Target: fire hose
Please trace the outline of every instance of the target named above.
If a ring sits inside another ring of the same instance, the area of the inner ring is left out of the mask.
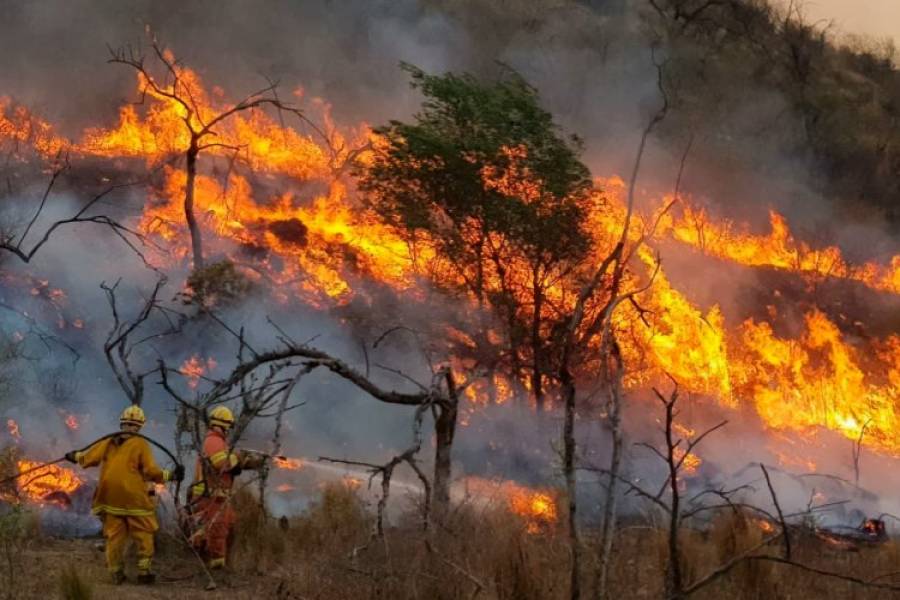
[[[127,436],[138,437],[144,440],[163,451],[173,462],[177,467],[181,465],[175,455],[166,447],[149,437],[136,432],[120,431],[104,435],[74,452],[82,452],[107,439],[118,436]],[[9,477],[0,480],[0,486],[28,474],[62,462],[68,459],[64,456],[53,460],[45,462]],[[179,526],[184,541],[195,555],[208,579],[207,590],[217,589],[215,581],[203,560]],[[179,500],[181,481],[177,480],[173,497],[175,502],[176,512],[180,512],[180,504]]]
[[[134,432],[120,431],[104,435],[74,452],[83,452],[95,445],[107,439],[118,436],[131,436],[141,438],[163,451],[173,461],[176,466],[180,466],[180,463],[173,453],[160,443],[140,433]],[[67,460],[65,456],[57,459],[45,462],[20,472],[14,475],[0,480],[0,485],[8,483],[28,474],[62,462]]]

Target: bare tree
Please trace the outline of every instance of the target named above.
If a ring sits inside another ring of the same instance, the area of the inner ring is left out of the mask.
[[[863,442],[865,433],[873,418],[870,418],[861,426],[858,438],[854,441],[852,450],[853,450],[854,481],[856,486],[859,487],[860,471],[860,460],[862,452]]]
[[[28,219],[21,230],[8,226],[0,229],[0,249],[26,263],[30,263],[39,250],[47,243],[58,229],[66,225],[81,223],[92,223],[106,226],[116,235],[147,264],[145,257],[138,246],[148,245],[148,241],[142,234],[124,225],[107,215],[93,212],[97,205],[112,193],[138,185],[141,181],[132,181],[110,185],[90,198],[71,216],[53,221],[39,233],[34,233],[34,228],[44,214],[53,191],[62,176],[70,167],[67,157],[60,157],[53,165],[48,183],[45,187],[35,211]]]
[[[315,130],[326,142],[333,155],[340,154],[350,162],[362,150],[356,149],[348,152],[343,148],[336,148],[333,137],[307,119],[300,110],[281,101],[277,94],[278,82],[269,81],[266,86],[248,95],[237,103],[214,114],[209,114],[209,108],[200,106],[190,83],[184,79],[182,68],[151,33],[151,46],[153,59],[162,67],[163,77],[156,77],[146,62],[146,57],[139,51],[130,46],[117,49],[109,48],[111,57],[107,62],[129,66],[140,74],[142,101],[149,92],[155,96],[165,98],[177,104],[184,112],[182,120],[189,137],[188,146],[184,152],[186,180],[184,202],[184,213],[191,237],[194,270],[201,270],[204,265],[202,234],[194,209],[195,184],[198,158],[203,151],[212,148],[224,148],[238,151],[239,147],[215,140],[220,139],[217,127],[237,114],[266,106],[294,114]],[[340,173],[346,165],[332,164],[335,170]]]
[[[618,241],[581,290],[571,313],[567,319],[557,375],[560,382],[564,409],[563,444],[563,468],[568,499],[568,523],[571,560],[570,583],[570,599],[577,600],[581,595],[580,572],[580,543],[577,528],[577,497],[575,419],[577,390],[573,372],[575,364],[588,353],[598,352],[602,364],[601,372],[607,392],[607,423],[611,429],[613,443],[600,546],[602,555],[597,575],[599,595],[604,597],[616,515],[616,491],[622,444],[621,425],[622,379],[624,366],[612,326],[614,312],[625,301],[636,303],[635,297],[649,289],[658,273],[659,263],[644,287],[627,291],[621,289],[627,266],[647,236],[642,236],[632,244],[628,244],[634,210],[636,186],[647,141],[653,130],[666,116],[669,105],[663,82],[663,64],[656,62],[655,51],[653,57],[657,67],[658,85],[663,102],[642,133],[630,179],[625,217]],[[588,316],[588,306],[592,303],[600,305]]]
[[[443,515],[449,503],[452,451],[458,412],[459,392],[449,368],[437,369],[427,385],[403,376],[418,389],[414,392],[398,391],[384,388],[343,361],[323,351],[294,341],[284,335],[279,336],[281,347],[266,351],[257,351],[245,340],[242,332],[235,332],[239,343],[238,363],[223,379],[203,378],[207,388],[190,399],[176,389],[168,373],[179,373],[160,360],[158,366],[162,386],[182,407],[182,417],[188,426],[182,430],[193,434],[195,448],[200,446],[199,431],[208,411],[213,407],[227,402],[238,401],[241,406],[232,435],[232,443],[236,442],[254,418],[277,416],[280,404],[289,409],[283,395],[294,388],[299,378],[319,368],[323,368],[351,383],[379,402],[414,407],[418,412],[431,412],[435,422],[435,444],[432,491],[433,513]],[[404,453],[397,461],[410,464],[414,453]]]
[[[173,319],[173,313],[160,304],[159,295],[167,280],[164,276],[160,276],[150,294],[145,300],[134,317],[126,320],[121,314],[117,292],[121,279],[111,286],[103,282],[100,286],[107,298],[111,311],[113,322],[104,344],[104,351],[107,361],[119,384],[131,404],[142,405],[144,396],[144,379],[158,370],[156,367],[142,370],[135,366],[136,358],[134,354],[135,350],[156,340],[179,333],[181,329],[182,319]],[[167,327],[149,332],[145,332],[146,326],[152,317],[157,314],[161,315],[165,320]]]

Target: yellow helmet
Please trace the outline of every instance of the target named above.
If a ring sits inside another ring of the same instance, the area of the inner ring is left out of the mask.
[[[212,410],[209,416],[209,422],[210,426],[219,426],[228,429],[234,424],[234,417],[232,412],[227,406],[219,406]]]
[[[136,425],[141,428],[145,422],[145,414],[139,405],[131,405],[122,412],[120,416],[120,424]]]

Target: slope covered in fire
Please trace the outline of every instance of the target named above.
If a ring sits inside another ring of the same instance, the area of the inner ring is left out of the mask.
[[[672,286],[655,245],[670,239],[701,251],[695,265],[703,269],[704,256],[751,267],[769,267],[790,274],[812,290],[816,281],[848,280],[890,296],[900,295],[900,255],[854,265],[836,246],[818,246],[794,238],[784,217],[768,210],[772,232],[756,234],[725,219],[715,219],[688,196],[647,193],[627,235],[630,242],[647,237],[646,245],[632,257],[625,284],[639,293],[617,313],[616,327],[627,369],[626,384],[631,389],[648,388],[671,375],[688,391],[709,397],[726,406],[752,405],[769,428],[804,433],[823,426],[856,440],[866,427],[865,443],[889,454],[899,453],[897,401],[900,388],[900,336],[859,339],[812,303],[799,322],[777,333],[771,320],[757,316],[727,324],[718,305],[701,309],[689,291]],[[446,263],[440,241],[421,233],[413,245],[405,233],[364,205],[350,168],[365,168],[380,157],[386,140],[362,123],[338,124],[331,118],[328,104],[319,98],[306,101],[299,88],[293,95],[307,109],[302,113],[261,106],[235,113],[215,125],[214,136],[202,142],[199,168],[191,185],[194,207],[211,255],[227,258],[246,276],[286,303],[303,302],[328,310],[381,300],[369,295],[372,283],[409,302],[427,304],[428,288],[443,289],[479,313],[479,298],[466,290],[466,274]],[[191,259],[191,235],[185,223],[183,206],[188,178],[179,159],[192,148],[192,134],[241,105],[230,92],[207,84],[166,49],[160,60],[171,72],[137,70],[135,95],[143,99],[143,105],[123,104],[116,123],[95,125],[73,140],[59,136],[56,127],[7,98],[0,105],[0,133],[8,157],[34,151],[51,166],[64,152],[69,162],[105,160],[113,169],[150,170],[143,210],[129,225],[156,243],[149,253],[153,265],[176,269]],[[528,280],[535,273],[525,257],[510,251],[480,273],[485,295],[511,294],[512,318],[530,322],[525,313],[534,309],[536,327],[547,327],[572,308],[587,272],[610,252],[625,221],[627,187],[619,178],[596,179],[594,192],[579,199],[590,238],[591,258],[565,273],[545,273],[539,308]],[[549,376],[525,364],[503,372],[502,368],[467,389],[473,403],[545,400],[534,392]],[[483,185],[510,196],[539,199],[539,182],[531,182],[526,147],[509,147],[504,171],[482,171]],[[477,326],[446,324],[445,334],[454,340],[461,366]],[[502,337],[504,330],[487,320],[487,336]],[[536,362],[534,348],[517,359]],[[679,244],[667,244],[665,252],[679,252]],[[502,249],[502,238],[491,243]]]

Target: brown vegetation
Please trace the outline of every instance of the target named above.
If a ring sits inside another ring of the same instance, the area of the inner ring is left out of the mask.
[[[296,518],[263,521],[254,498],[247,493],[235,499],[241,515],[232,559],[233,569],[217,576],[219,590],[202,593],[205,579],[193,556],[171,532],[159,532],[157,567],[161,581],[152,589],[128,583],[119,589],[107,583],[102,554],[95,540],[56,540],[32,535],[16,538],[20,548],[0,570],[5,578],[14,572],[13,598],[48,598],[64,587],[80,598],[186,598],[201,594],[206,598],[316,598],[322,600],[364,599],[529,600],[564,598],[568,595],[568,541],[563,527],[530,532],[519,518],[498,507],[467,503],[454,509],[439,533],[425,534],[414,506],[389,529],[382,541],[370,541],[374,516],[367,510],[354,485],[338,482],[323,487],[320,497]],[[691,597],[700,599],[813,598],[854,599],[892,597],[890,593],[764,561],[748,561]],[[662,598],[667,554],[667,534],[652,525],[652,519],[634,519],[617,532],[610,571],[609,591],[612,598]],[[759,519],[740,512],[725,511],[702,530],[682,530],[682,570],[686,583],[703,576],[710,568],[759,544],[768,534]],[[847,574],[890,573],[900,561],[900,548],[895,541],[853,552],[832,549],[814,536],[794,536],[794,559],[815,568]],[[586,550],[582,566],[587,574],[596,569],[598,556]],[[586,529],[585,547],[595,546],[596,530]],[[777,541],[765,553],[776,558],[781,550]],[[586,595],[592,594],[589,577],[584,577]]]

